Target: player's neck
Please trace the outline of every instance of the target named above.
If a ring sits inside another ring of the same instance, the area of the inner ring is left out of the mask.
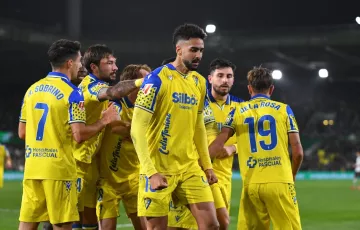
[[[189,69],[186,68],[186,67],[180,59],[180,58],[177,57],[175,61],[171,63],[176,69],[179,72],[185,75],[189,72],[190,72]]]
[[[66,75],[69,80],[71,80],[70,77],[71,74],[70,71],[66,70],[68,69],[58,68],[53,68],[52,71],[54,72],[58,72]]]
[[[215,92],[213,88],[212,87],[211,93],[214,99],[218,101],[225,101],[227,98],[229,94],[227,94],[224,96],[220,95]]]

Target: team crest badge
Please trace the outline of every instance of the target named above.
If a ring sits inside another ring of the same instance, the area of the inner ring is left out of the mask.
[[[147,210],[150,205],[152,201],[150,198],[145,198],[144,201],[145,208],[146,208]]]
[[[145,85],[142,90],[144,94],[144,95],[148,95],[151,91],[151,89],[153,85],[154,84],[145,84]]]
[[[168,78],[169,80],[173,80],[173,76],[169,75]]]
[[[193,75],[193,76],[194,81],[197,87],[198,83],[199,80],[197,76]]]

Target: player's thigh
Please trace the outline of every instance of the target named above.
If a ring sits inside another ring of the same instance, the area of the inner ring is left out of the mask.
[[[272,221],[273,223],[274,230],[287,229],[297,230],[301,229],[300,217],[299,212],[298,205],[295,188],[293,184],[283,183],[270,183],[262,185],[265,187],[260,191],[264,194],[261,194],[266,205]]]
[[[112,218],[117,218],[119,215],[119,198],[117,190],[119,187],[115,184],[107,183],[104,181],[100,180],[100,182],[97,191],[97,202],[96,209],[97,215],[100,220]]]
[[[150,184],[148,177],[144,175],[140,175],[139,179],[138,200],[138,216],[153,217],[167,217],[169,210],[169,206],[172,194],[175,189],[177,185],[177,176],[166,176],[168,183],[168,187],[164,189],[160,190],[155,190],[151,189]],[[157,221],[153,219],[149,222],[148,220],[148,226]],[[163,225],[164,220],[160,221]]]
[[[130,219],[135,230],[145,230],[147,229],[146,224],[147,224],[146,221],[146,217],[140,217],[136,214],[138,213],[132,213],[128,215],[129,220]]]
[[[77,208],[77,195],[76,182],[75,180],[71,181],[47,180],[43,180],[43,184],[47,205],[48,212],[50,221],[53,225],[56,224],[61,224],[70,222],[74,222],[79,220],[79,216]]]
[[[245,185],[243,189],[242,194],[240,205],[244,207],[240,210],[239,214],[238,225],[238,229],[241,230],[247,229],[268,230],[270,226],[270,219],[267,208],[266,208],[265,204],[261,199],[259,192],[260,186],[262,184],[252,184],[248,185]],[[241,221],[244,220],[246,221]]]
[[[200,169],[195,172],[187,172],[182,174],[177,187],[174,194],[174,197],[179,200],[179,204],[187,204],[207,202],[214,202],[213,194],[207,180],[205,173]]]
[[[134,179],[126,181],[122,183],[121,184],[121,188],[120,186],[119,191],[121,195],[121,199],[124,205],[125,210],[127,215],[129,216],[130,214],[137,213],[138,202],[139,182],[139,178],[138,176],[134,178]]]
[[[46,205],[46,199],[43,185],[42,180],[38,180],[24,179],[23,184],[23,191],[21,207],[20,212],[20,216],[19,221],[24,222],[41,222],[49,220],[48,213]]]
[[[168,227],[170,227],[174,229],[197,229],[197,223],[189,208],[185,205],[180,205],[182,204],[177,205],[172,201],[171,200],[170,207],[170,208],[168,216]]]
[[[78,210],[79,212],[83,212],[84,211],[85,195],[86,188],[88,183],[87,179],[87,173],[90,167],[90,164],[86,163],[76,160],[77,179],[76,182],[77,188],[78,206]]]

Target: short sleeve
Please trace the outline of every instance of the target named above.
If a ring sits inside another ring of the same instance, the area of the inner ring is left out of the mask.
[[[25,123],[26,123],[26,99],[25,96],[22,102],[20,114],[19,121]]]
[[[31,94],[32,93],[31,89],[27,91],[23,99],[20,112],[19,121],[25,123],[26,123],[26,115],[27,117],[26,108],[26,103],[27,99]]]
[[[80,89],[77,89],[73,91],[69,97],[69,118],[68,122],[71,124],[72,123],[86,123],[86,113],[85,109],[84,98],[82,93]]]
[[[231,128],[235,133],[236,127],[236,116],[235,111],[236,113],[236,108],[231,111],[230,112],[228,115],[226,120],[223,126],[224,127]]]
[[[213,112],[211,108],[208,100],[206,99],[205,98],[204,105],[203,113],[204,117],[204,121],[205,125],[210,123],[215,122],[215,118]]]
[[[156,103],[160,95],[160,89],[162,85],[162,82],[160,78],[157,74],[152,73],[145,77],[145,78],[142,85],[139,90],[135,104],[135,106],[151,113],[155,113],[155,109]]]
[[[109,85],[104,82],[96,81],[94,81],[88,85],[88,91],[90,94],[91,95],[90,100],[94,100],[99,101],[98,99],[98,95],[100,91],[101,90],[105,88],[109,88]]]
[[[288,132],[299,132],[298,126],[293,112],[289,105],[287,105],[286,112],[287,116],[286,114],[286,123]]]

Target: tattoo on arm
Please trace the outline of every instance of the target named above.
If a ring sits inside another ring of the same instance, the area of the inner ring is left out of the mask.
[[[119,82],[114,86],[106,88],[101,89],[98,93],[98,97],[99,101],[110,100],[117,100],[121,98],[126,96],[136,89],[139,88],[135,85],[135,81],[137,80],[124,80],[126,81],[121,81]]]

